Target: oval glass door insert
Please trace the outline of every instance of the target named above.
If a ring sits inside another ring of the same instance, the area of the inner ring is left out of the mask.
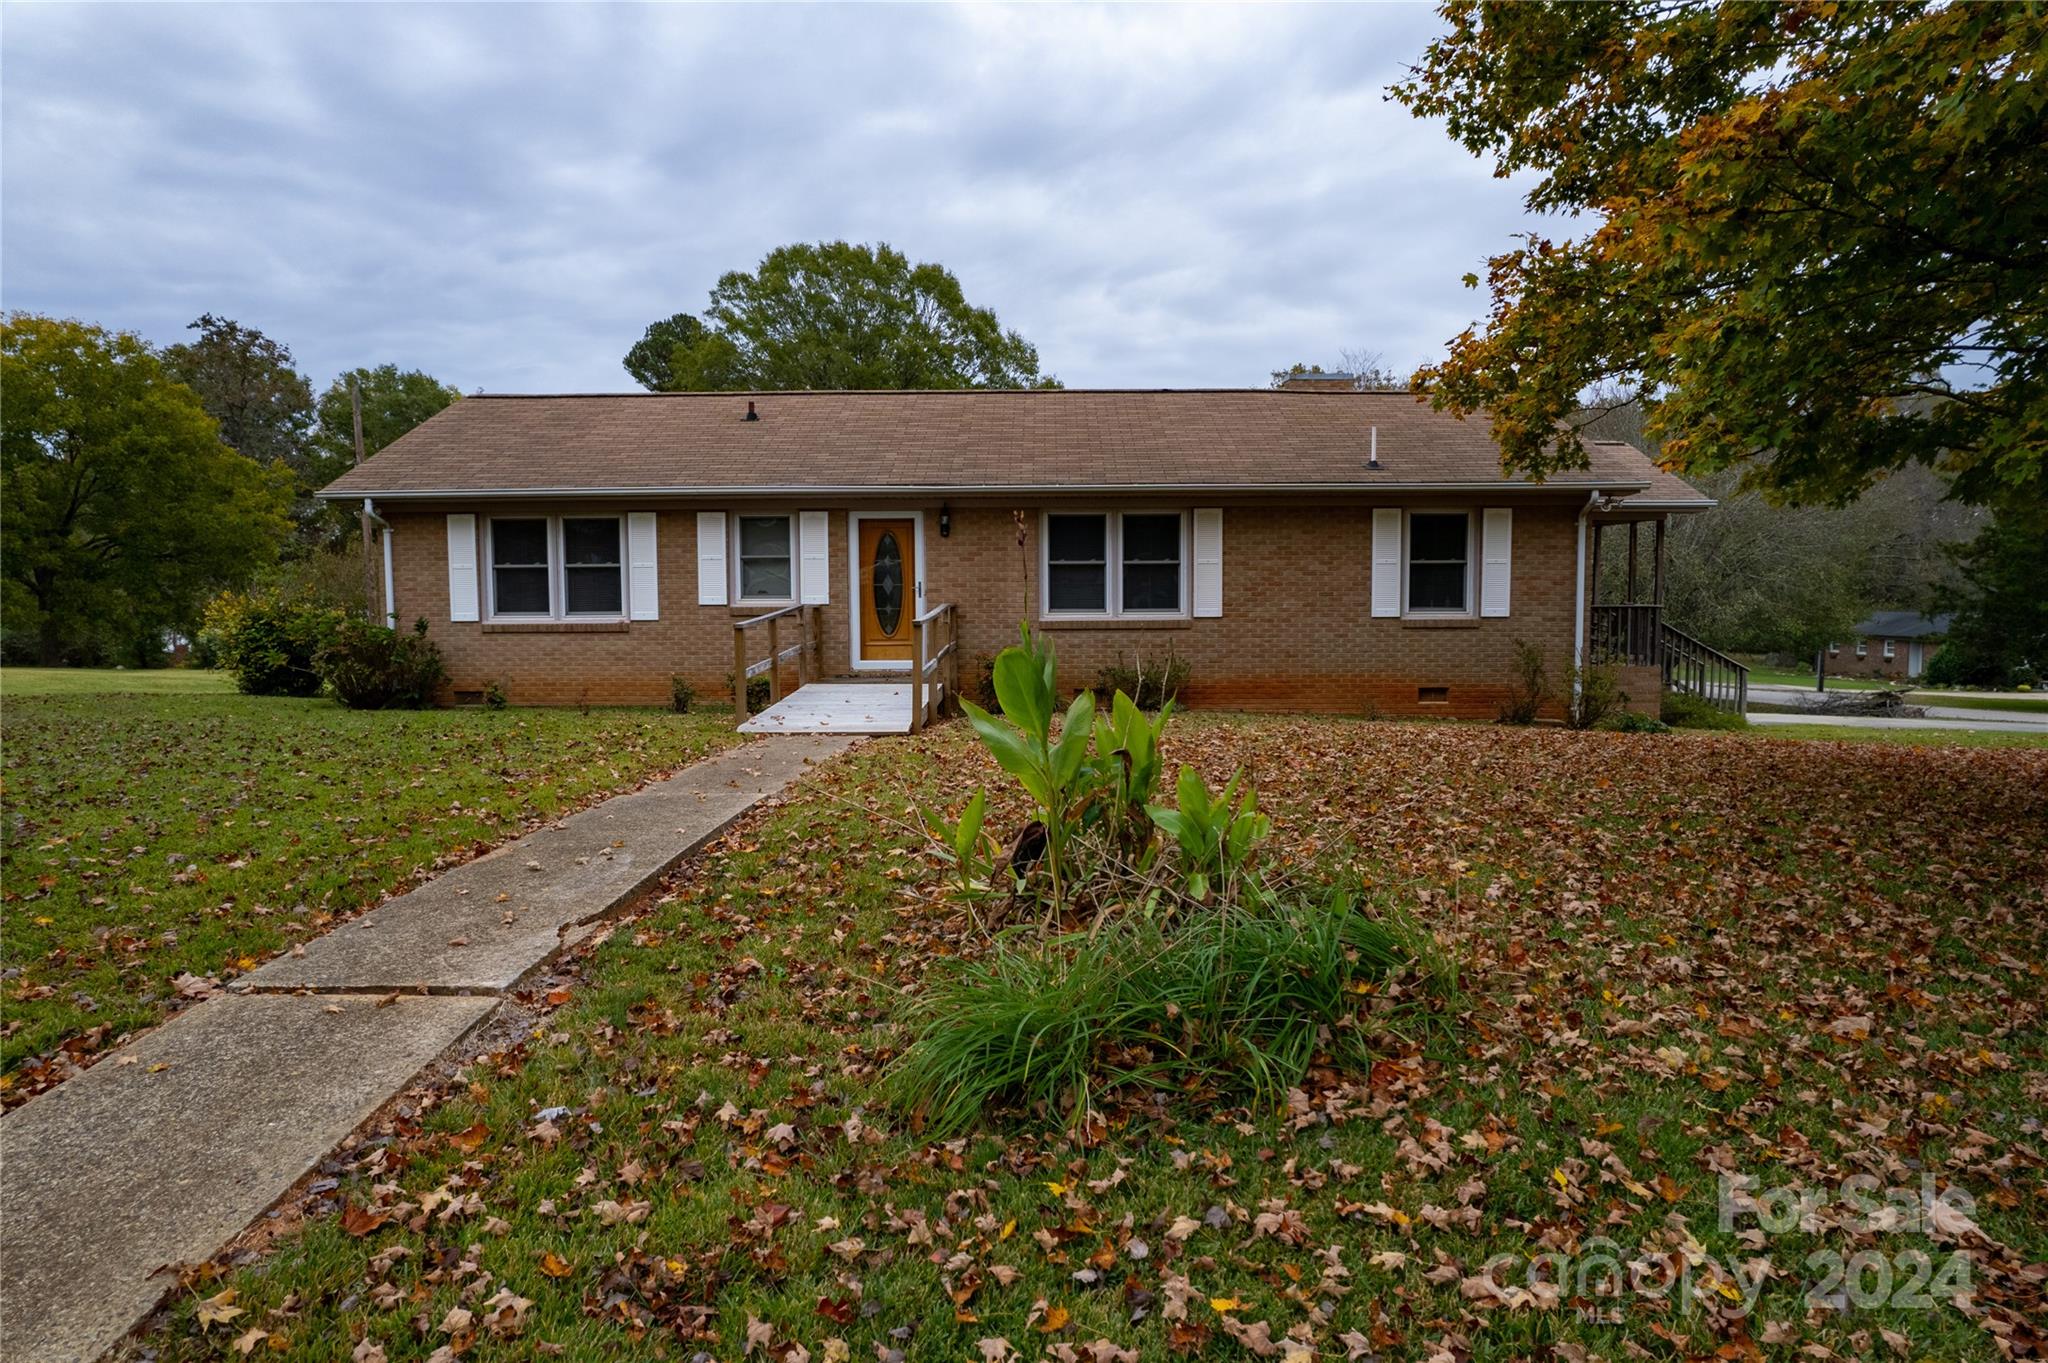
[[[873,613],[884,637],[895,635],[901,619],[904,597],[904,583],[902,553],[896,537],[892,532],[884,532],[879,538],[875,547],[872,579]]]

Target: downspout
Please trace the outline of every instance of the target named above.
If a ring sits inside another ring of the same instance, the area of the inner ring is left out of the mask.
[[[1588,571],[1587,544],[1590,513],[1601,499],[1601,492],[1596,487],[1589,495],[1588,501],[1577,517],[1576,536],[1576,578],[1573,659],[1572,699],[1576,703],[1582,690],[1587,610],[1587,579]]]
[[[373,499],[366,497],[364,501],[364,514],[381,531],[383,569],[384,611],[386,627],[396,630],[392,541],[393,529],[375,510]]]

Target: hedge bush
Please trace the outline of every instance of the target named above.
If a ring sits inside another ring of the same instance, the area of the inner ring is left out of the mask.
[[[231,674],[241,692],[254,695],[310,696],[318,693],[323,683],[316,659],[347,616],[339,609],[238,593],[224,593],[206,607],[202,630],[221,668]]]
[[[316,659],[321,676],[341,703],[351,709],[422,709],[433,704],[446,680],[446,670],[437,646],[426,636],[427,620],[419,619],[410,635],[353,616],[340,621]]]

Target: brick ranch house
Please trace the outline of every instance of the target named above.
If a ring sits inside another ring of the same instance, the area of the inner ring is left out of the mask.
[[[1930,616],[1910,611],[1878,611],[1853,626],[1847,647],[1837,641],[1829,644],[1826,670],[1830,675],[1903,681],[1923,676],[1927,662],[1946,639],[1953,616],[1949,614]]]
[[[1055,639],[1065,687],[1088,685],[1106,663],[1178,655],[1192,670],[1182,698],[1195,706],[1494,717],[1509,688],[1516,640],[1541,648],[1554,680],[1589,649],[1620,662],[1633,707],[1654,711],[1671,659],[1658,603],[1663,520],[1714,504],[1625,443],[1591,444],[1591,467],[1535,483],[1505,476],[1484,424],[1436,412],[1407,394],[1338,390],[1310,381],[1291,390],[794,392],[472,397],[455,403],[322,491],[324,499],[366,502],[381,533],[386,618],[402,627],[423,616],[444,655],[458,702],[494,681],[514,704],[665,704],[678,674],[706,697],[727,697],[737,657],[765,669],[772,629],[789,679],[905,677],[949,635],[954,678],[1015,639],[1022,620]],[[1639,526],[1655,532],[1630,603],[1595,604],[1602,528],[1626,527],[1632,569]]]

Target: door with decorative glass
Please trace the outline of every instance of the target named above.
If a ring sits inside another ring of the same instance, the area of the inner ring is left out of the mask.
[[[857,596],[860,615],[861,662],[910,662],[912,655],[912,631],[915,614],[915,525],[910,519],[860,519]]]

